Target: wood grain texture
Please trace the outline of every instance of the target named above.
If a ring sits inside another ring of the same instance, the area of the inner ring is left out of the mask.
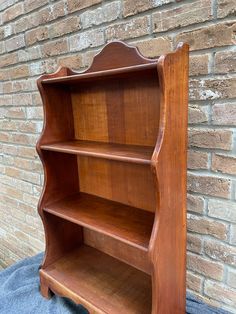
[[[71,87],[71,98],[74,118],[75,138],[79,140],[98,141],[133,145],[150,146],[154,148],[158,132],[159,114],[159,100],[160,96],[158,86],[158,79],[156,68],[151,71],[143,71],[141,75],[133,76],[122,78],[105,79],[91,84],[81,84]]]
[[[152,159],[152,168],[157,180],[158,190],[157,206],[155,222],[149,249],[149,254],[153,267],[153,295],[158,297],[158,301],[153,298],[152,313],[181,314],[185,313],[186,297],[186,201],[187,153],[187,131],[188,85],[188,45],[184,44],[180,44],[175,52],[159,58],[158,65],[158,69],[161,85],[161,101],[160,128],[156,146]],[[165,301],[169,298],[168,302]]]
[[[152,174],[148,165],[130,163],[103,159],[99,158],[83,157],[78,157],[78,167],[80,182],[80,191],[86,193],[98,196],[142,209],[149,211],[154,212],[156,207],[155,182]]]
[[[62,68],[54,74],[41,77],[37,82],[43,100],[44,114],[44,129],[36,147],[44,167],[45,181],[38,209],[43,221],[46,235],[46,247],[45,258],[40,272],[41,292],[45,297],[50,297],[50,289],[57,294],[68,297],[88,308],[90,313],[101,314],[110,313],[185,314],[186,232],[186,166],[187,132],[188,70],[188,46],[184,44],[178,46],[176,52],[162,56],[157,60],[150,60],[142,57],[136,49],[117,41],[107,45],[95,58],[90,68],[81,74]],[[82,195],[82,200],[77,195]]]
[[[147,251],[154,220],[154,214],[149,212],[104,199],[84,193],[80,193],[56,202],[51,203],[44,207],[44,210],[50,213],[77,224],[110,236],[137,248],[141,250]]]
[[[84,228],[83,233],[83,238],[85,244],[99,250],[128,264],[148,274],[151,274],[151,265],[148,256],[148,252],[139,249],[135,247],[108,236],[86,228]]]
[[[62,142],[58,142],[49,144],[41,145],[41,149],[44,150],[54,151],[80,155],[82,156],[86,156],[102,158],[111,160],[115,160],[134,163],[145,164],[151,165],[151,159],[153,152],[153,148],[146,146],[140,146],[119,144],[95,142],[91,141],[73,140],[75,141]]]
[[[91,313],[111,313],[118,314],[122,313],[133,314],[137,314],[150,313],[151,309],[151,277],[148,275],[95,249],[84,245],[55,262],[45,270],[41,270],[42,277],[46,279],[51,290],[63,295],[65,290],[68,289],[69,297],[76,302],[85,305]],[[59,284],[63,283],[63,290]]]
[[[98,82],[99,80],[116,78],[122,77],[125,78],[131,75],[135,76],[140,74],[138,73],[144,71],[148,72],[156,69],[156,65],[155,60],[149,60],[149,63],[141,65],[136,65],[136,64],[124,67],[115,68],[113,69],[103,70],[91,72],[91,67],[86,71],[82,73],[77,73],[70,70],[70,76],[55,77],[51,77],[45,78],[42,82],[43,85],[70,85],[74,86],[80,83],[88,82],[90,83],[94,81]],[[67,75],[67,73],[64,74]]]
[[[158,88],[158,78],[156,68],[150,72],[143,72],[142,76],[122,78],[108,79],[92,84],[81,84],[71,87],[71,98],[74,122],[70,122],[75,129],[74,137],[78,140],[98,141],[134,145],[150,146],[154,148],[158,132],[159,112],[159,100],[160,96]],[[142,90],[138,87],[142,84]]]

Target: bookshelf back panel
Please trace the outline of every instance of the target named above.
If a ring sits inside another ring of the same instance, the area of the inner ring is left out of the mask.
[[[83,228],[83,239],[85,244],[111,256],[116,258],[136,268],[146,273],[151,274],[151,267],[150,262],[148,259],[148,253],[141,250],[137,248],[131,246],[118,240],[108,236],[86,228]]]
[[[78,164],[80,191],[86,193],[96,195],[111,200],[119,202],[152,212],[155,212],[156,204],[155,182],[149,165],[135,164],[117,161],[88,157],[80,157],[78,159]]]
[[[135,74],[129,76],[98,80],[91,83],[80,83],[71,87],[71,96],[74,120],[75,138],[79,140],[86,140],[106,142],[150,146],[155,146],[158,131],[159,115],[159,108],[160,96],[158,86],[158,79],[156,70]]]

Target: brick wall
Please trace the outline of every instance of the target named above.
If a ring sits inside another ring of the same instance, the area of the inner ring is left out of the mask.
[[[27,0],[23,1],[11,0],[0,0],[0,7],[0,198],[0,267],[5,267],[24,257],[35,254],[44,249],[44,240],[42,226],[36,210],[43,182],[42,167],[35,151],[35,145],[42,127],[42,104],[36,88],[36,80],[43,72],[54,72],[59,65],[69,66],[75,69],[84,69],[89,65],[95,53],[103,47],[106,42],[115,39],[120,39],[137,46],[145,56],[154,57],[172,50],[179,41],[189,42],[191,48],[190,61],[189,143],[188,218],[188,289],[209,303],[235,312],[236,302],[236,164],[236,51],[235,46],[236,19],[235,0],[195,0],[185,1],[163,0],[116,0],[112,1],[92,0]]]

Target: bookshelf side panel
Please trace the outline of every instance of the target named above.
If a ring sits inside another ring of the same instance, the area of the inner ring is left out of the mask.
[[[78,170],[76,156],[41,150],[41,145],[47,143],[55,142],[73,138],[74,134],[73,118],[69,91],[66,89],[59,89],[54,86],[44,87],[42,81],[47,78],[65,76],[71,72],[66,68],[62,68],[53,74],[43,75],[37,82],[43,103],[44,117],[44,124],[42,132],[37,144],[36,148],[43,165],[44,175],[44,181],[42,193],[38,205],[38,211],[44,226],[46,243],[46,247],[44,259],[42,267],[45,267],[60,257],[66,252],[82,241],[82,227],[75,226],[68,222],[60,220],[56,217],[46,215],[43,209],[46,203],[58,200],[79,191]]]
[[[187,124],[188,102],[188,45],[181,44],[175,52],[159,58],[158,67],[162,94],[161,100],[160,129],[156,147],[152,159],[152,165],[154,176],[156,180],[158,188],[157,199],[157,208],[155,221],[149,248],[149,254],[153,269],[153,301],[152,314],[169,314],[174,313],[185,314],[186,290],[186,197],[187,159]]]

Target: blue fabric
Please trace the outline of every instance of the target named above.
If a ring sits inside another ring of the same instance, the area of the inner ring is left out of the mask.
[[[38,270],[43,257],[42,253],[30,258],[25,259],[0,272],[0,314],[70,314],[88,314],[88,311],[80,305],[77,305],[68,299],[55,296],[55,295],[49,300],[42,297],[39,291],[39,279]],[[187,309],[186,313],[191,314],[227,314],[227,312],[207,306],[207,305],[200,302],[189,293],[187,296]]]

